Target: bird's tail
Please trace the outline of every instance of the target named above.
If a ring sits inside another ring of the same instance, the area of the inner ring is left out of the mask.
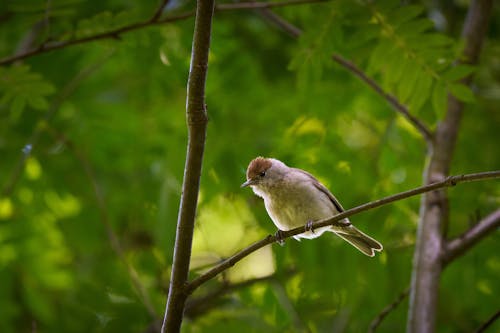
[[[345,226],[333,226],[332,229],[333,232],[343,239],[348,242],[359,250],[366,255],[372,257],[375,255],[375,251],[379,252],[383,250],[383,247],[381,243],[362,232],[351,224]]]

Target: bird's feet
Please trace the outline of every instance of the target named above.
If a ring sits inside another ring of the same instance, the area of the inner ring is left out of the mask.
[[[305,224],[304,231],[307,232],[312,232],[310,233],[315,234],[314,229],[313,222],[314,221],[310,220]]]
[[[275,234],[276,240],[277,243],[281,246],[283,246],[285,243],[285,239],[284,234],[282,230],[278,229]]]

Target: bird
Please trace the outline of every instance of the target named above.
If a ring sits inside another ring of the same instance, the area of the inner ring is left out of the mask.
[[[246,172],[246,180],[240,187],[246,187],[250,186],[255,194],[263,199],[265,207],[269,216],[278,229],[276,234],[279,244],[283,242],[280,235],[283,231],[290,230],[301,226],[305,226],[304,232],[293,236],[298,241],[302,238],[311,239],[316,238],[327,232],[332,232],[352,245],[367,256],[373,257],[375,253],[383,250],[382,244],[373,238],[367,235],[352,225],[347,217],[334,225],[312,229],[312,223],[319,220],[332,217],[344,211],[342,206],[332,193],[311,174],[301,169],[290,167],[278,159],[261,157],[257,157],[250,162]]]

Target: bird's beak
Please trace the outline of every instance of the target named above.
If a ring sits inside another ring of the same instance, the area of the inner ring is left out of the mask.
[[[242,188],[252,185],[254,185],[256,183],[255,180],[251,179],[249,179],[240,186]]]

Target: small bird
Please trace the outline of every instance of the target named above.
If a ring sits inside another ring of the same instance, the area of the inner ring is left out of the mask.
[[[305,238],[312,239],[318,237],[326,231],[332,232],[351,244],[367,256],[373,257],[376,251],[382,251],[383,247],[381,243],[362,232],[352,225],[347,218],[342,220],[343,225],[327,226],[312,230],[312,222],[331,217],[345,210],[325,186],[320,183],[316,178],[307,172],[297,168],[289,167],[279,160],[272,158],[257,157],[250,162],[246,175],[247,181],[243,183],[241,187],[251,186],[255,194],[263,198],[267,212],[278,229],[277,235],[278,239],[282,230],[286,231],[305,225],[305,232],[294,236],[295,239]]]

